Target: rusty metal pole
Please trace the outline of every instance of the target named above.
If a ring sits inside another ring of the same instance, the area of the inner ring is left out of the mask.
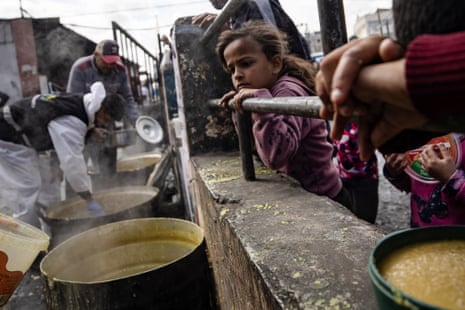
[[[247,1],[243,0],[228,0],[221,11],[217,16],[213,22],[206,30],[201,38],[201,42],[205,44],[215,35],[219,34],[223,29],[224,25],[228,22],[230,17]]]
[[[307,117],[319,119],[321,118],[319,112],[322,106],[321,99],[317,96],[301,96],[297,97],[284,97],[262,98],[247,98],[242,103],[242,108],[244,112],[269,113],[274,113]],[[431,122],[422,126],[419,130],[442,133],[447,132],[456,131],[458,132],[463,131],[463,122],[456,121],[453,125],[449,124],[449,129],[438,123]],[[212,108],[220,108],[219,103],[221,99],[212,99],[208,101],[208,106]],[[231,99],[228,103],[229,108],[233,111],[233,102]],[[359,120],[355,117],[350,121],[355,122]]]
[[[319,16],[321,37],[324,55],[347,42],[347,34],[345,22],[345,18],[343,0],[318,0],[318,10]]]
[[[321,99],[317,96],[299,96],[295,97],[284,97],[262,98],[248,98],[243,101],[241,106],[244,111],[263,113],[273,113],[293,115],[315,118],[320,118],[319,112],[322,106]],[[220,108],[219,104],[221,99],[212,99],[208,101],[208,106],[214,108]],[[228,105],[229,109],[234,110],[233,100],[229,100]]]
[[[256,179],[253,160],[252,151],[252,126],[251,113],[246,111],[242,112],[244,113],[236,112],[237,119],[240,153],[242,166],[242,170],[244,178],[248,181],[252,181]]]

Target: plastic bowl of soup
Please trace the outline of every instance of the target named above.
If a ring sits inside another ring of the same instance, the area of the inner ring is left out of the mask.
[[[380,240],[372,252],[369,259],[368,273],[374,289],[376,298],[380,309],[465,309],[465,226],[436,226],[432,227],[408,229],[391,233]]]

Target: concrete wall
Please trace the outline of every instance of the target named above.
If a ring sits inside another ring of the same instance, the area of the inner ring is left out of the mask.
[[[191,18],[177,20],[174,27],[175,38],[174,42],[176,51],[175,67],[176,77],[176,90],[182,89],[178,94],[178,104],[180,108],[179,114],[183,114],[186,119],[189,148],[191,155],[208,152],[238,149],[237,137],[230,116],[230,112],[214,109],[209,108],[207,103],[209,99],[220,98],[226,91],[231,89],[230,78],[224,71],[216,57],[214,50],[217,41],[201,42],[202,30],[197,26],[191,24]]]
[[[305,191],[295,182],[256,163],[257,181],[245,181],[241,174],[240,161],[238,153],[211,153],[192,157],[194,200],[199,214],[200,224],[204,229],[210,263],[213,271],[219,309],[377,309],[374,293],[367,271],[370,253],[376,243],[385,234],[377,227],[355,217],[346,209],[326,197],[315,195]]]

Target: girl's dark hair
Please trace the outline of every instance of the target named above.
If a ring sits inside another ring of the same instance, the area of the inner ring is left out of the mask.
[[[113,120],[119,121],[123,118],[125,110],[125,100],[121,95],[114,93],[111,94],[109,94],[103,99],[102,104],[101,104],[103,108],[105,113],[109,115],[113,118]]]
[[[450,33],[465,30],[465,0],[393,0],[393,14],[396,36],[398,41],[405,49],[411,41],[420,34],[439,34]]]
[[[254,40],[260,44],[263,52],[270,61],[275,55],[281,55],[283,59],[283,67],[279,75],[287,74],[300,80],[306,84],[310,89],[314,89],[314,84],[315,70],[309,62],[299,57],[289,54],[287,35],[272,25],[263,21],[249,21],[243,24],[240,28],[233,30],[226,30],[220,34],[216,48],[216,52],[224,69],[228,72],[226,61],[224,57],[224,51],[229,44],[236,40],[248,37]]]

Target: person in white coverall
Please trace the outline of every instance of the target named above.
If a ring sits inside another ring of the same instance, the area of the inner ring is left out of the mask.
[[[118,94],[106,94],[104,87],[101,82],[96,82],[91,87],[89,93],[81,94],[38,95],[5,104],[0,110],[0,211],[4,213],[34,225],[37,217],[34,207],[38,197],[41,186],[41,180],[37,152],[54,149],[60,162],[60,167],[65,177],[75,192],[82,198],[86,200],[89,212],[93,216],[100,216],[105,214],[104,209],[92,198],[92,186],[82,151],[85,144],[88,131],[93,130],[99,134],[92,136],[103,141],[106,137],[107,133],[106,129],[112,122],[121,120],[124,114],[124,99]]]

